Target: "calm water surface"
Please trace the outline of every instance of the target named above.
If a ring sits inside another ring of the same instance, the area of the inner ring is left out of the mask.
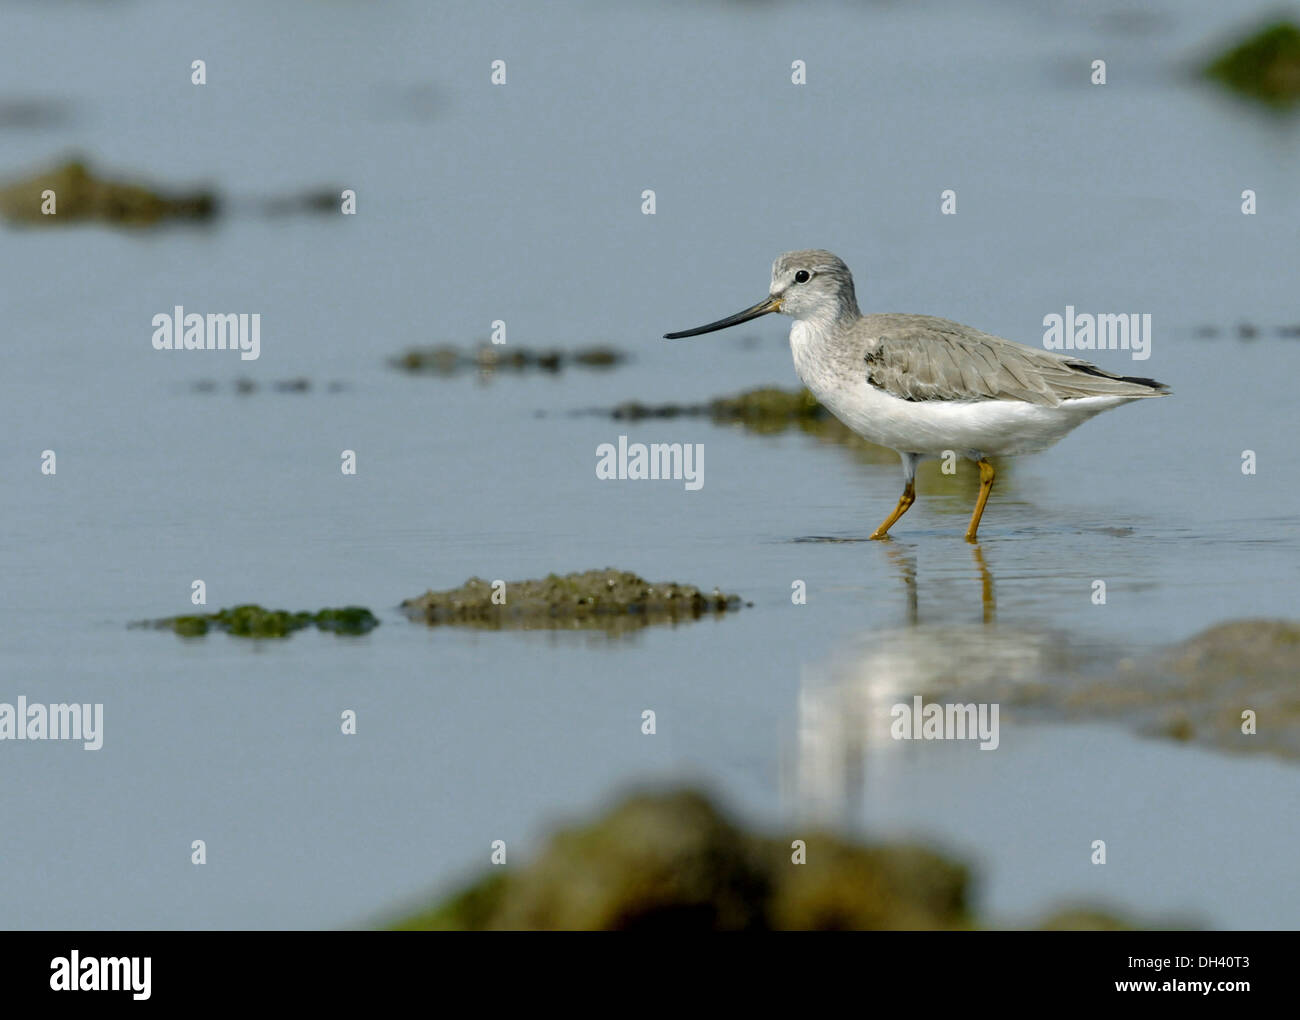
[[[4,277],[0,698],[104,703],[106,743],[94,754],[56,743],[2,746],[0,918],[7,927],[320,927],[367,923],[481,867],[495,838],[524,860],[548,826],[643,780],[701,782],[747,819],[770,825],[802,816],[800,763],[833,738],[800,725],[800,702],[838,656],[915,624],[980,625],[990,582],[998,626],[1055,634],[1112,658],[1174,642],[1227,617],[1294,616],[1300,582],[1294,394],[1300,344],[1273,331],[1296,321],[1297,134],[1182,79],[1184,63],[1242,14],[1208,3],[1165,5],[1134,28],[1103,12],[992,4],[977,16],[956,4],[885,6],[565,5],[566,13],[488,3],[446,14],[413,2],[300,10],[247,3],[223,9],[145,3],[0,6],[0,95],[62,99],[72,114],[48,127],[0,129],[0,172],[16,175],[78,149],[108,166],[251,198],[320,185],[358,190],[355,219],[231,217],[214,228],[133,235],[97,229],[0,232]],[[831,821],[875,835],[916,834],[966,855],[980,867],[979,904],[1008,922],[1075,898],[1220,926],[1295,926],[1296,767],[1136,738],[1121,727],[1006,726],[997,753],[943,745],[871,748],[856,782],[825,800]],[[764,384],[795,385],[782,320],[675,345],[657,337],[733,311],[762,297],[774,255],[804,245],[832,248],[854,268],[863,309],[942,314],[1033,345],[1051,312],[1151,312],[1156,333],[1150,360],[1099,352],[1102,366],[1168,381],[1176,396],[1118,409],[1002,475],[981,530],[985,573],[962,537],[973,493],[921,493],[890,544],[806,539],[863,539],[895,503],[901,475],[799,433],[764,437],[688,419],[626,423],[568,412],[630,400],[694,402]],[[404,621],[399,600],[476,576],[511,580],[606,565],[741,593],[755,605],[734,617],[625,636],[431,631]],[[401,376],[384,361],[409,345],[482,340],[496,318],[520,346],[616,344],[635,358],[613,372],[447,380]],[[266,644],[128,630],[127,622],[186,611],[192,579],[205,580],[210,605],[370,605],[384,625],[360,640],[309,633]],[[173,307],[262,313],[262,358],[152,351],[150,317]],[[705,444],[705,484],[597,481],[595,448],[618,438]],[[1081,86],[1097,53],[1110,60],[1110,86]],[[273,393],[270,382],[309,377],[308,394]],[[508,60],[509,86],[487,85],[489,61]],[[191,87],[187,66],[201,56],[211,84]],[[938,215],[942,189],[957,190],[958,216]],[[788,84],[794,58],[809,61],[809,85]],[[1240,215],[1242,189],[1258,191],[1260,215]],[[1088,865],[1095,838],[1108,840],[1110,864]],[[189,864],[191,840],[207,841],[209,864]],[[341,450],[357,450],[358,475],[339,473]],[[358,712],[357,736],[339,735],[342,710]],[[640,735],[642,709],[658,712],[658,735]],[[43,449],[58,452],[57,476],[39,474]],[[658,214],[640,215],[642,189],[656,190]],[[245,374],[263,387],[240,397],[230,383]],[[1090,602],[1095,578],[1108,582],[1107,605]],[[791,604],[792,581],[807,582],[808,604]],[[1262,329],[1253,343],[1235,339],[1241,321]],[[1244,449],[1257,452],[1258,474],[1240,472]]]

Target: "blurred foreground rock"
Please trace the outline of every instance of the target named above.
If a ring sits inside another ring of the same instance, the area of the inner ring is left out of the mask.
[[[969,875],[965,866],[922,846],[903,843],[864,846],[816,831],[795,832],[787,838],[768,838],[743,831],[721,816],[706,797],[691,791],[634,794],[592,823],[558,830],[536,860],[523,868],[499,869],[434,906],[395,923],[398,929],[623,930],[791,930],[968,929],[976,926],[968,901]],[[1052,915],[1054,925],[1085,918],[1087,927],[1127,927],[1121,920],[1093,909]],[[797,838],[806,844],[806,863],[794,864],[791,843]]]
[[[633,795],[592,824],[564,829],[554,834],[540,857],[526,868],[494,873],[433,908],[397,924],[399,928],[613,930],[656,928],[703,930],[810,928],[963,928],[970,924],[965,903],[966,869],[920,847],[855,847],[830,836],[807,834],[808,864],[794,865],[788,844],[747,834],[720,816],[707,799],[695,792]]]

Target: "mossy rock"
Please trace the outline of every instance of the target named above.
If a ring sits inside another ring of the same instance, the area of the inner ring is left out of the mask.
[[[99,177],[81,160],[71,160],[61,165],[0,187],[0,212],[11,221],[25,225],[54,225],[95,221],[136,228],[153,226],[165,220],[208,220],[217,214],[218,204],[215,194],[209,191],[170,195],[145,186]],[[55,211],[52,215],[43,212],[45,191],[54,191]]]
[[[564,575],[551,574],[544,579],[506,582],[504,590],[481,578],[472,578],[459,588],[426,594],[403,601],[402,608],[412,619],[432,625],[448,624],[493,629],[602,629],[614,631],[642,627],[656,623],[674,623],[732,611],[741,607],[741,597],[716,590],[708,594],[693,586],[669,582],[649,582],[633,573],[608,568]]]
[[[1211,62],[1205,70],[1206,75],[1237,93],[1277,108],[1291,109],[1300,103],[1300,28],[1288,21],[1280,21],[1262,28]]]
[[[343,635],[358,635],[367,633],[379,625],[378,619],[367,608],[354,606],[324,609],[316,613],[269,610],[252,603],[221,610],[212,614],[179,616],[155,621],[147,625],[162,629],[170,629],[183,638],[206,635],[211,627],[238,637],[253,638],[284,638],[297,631],[313,626],[321,630]]]
[[[793,930],[968,929],[976,925],[968,901],[970,877],[966,866],[930,849],[907,843],[864,845],[813,830],[778,839],[746,832],[724,817],[704,795],[690,790],[632,794],[592,823],[557,830],[534,861],[521,868],[493,868],[484,878],[393,924],[401,930]],[[1127,923],[1099,910],[1077,915],[1088,928],[1121,928]],[[791,844],[796,837],[805,843],[806,862],[794,863]]]

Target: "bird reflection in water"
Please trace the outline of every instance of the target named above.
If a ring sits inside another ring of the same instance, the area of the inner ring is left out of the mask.
[[[925,613],[927,596],[932,604],[936,598],[920,583],[916,555],[906,547],[888,544],[883,550],[903,583],[906,624],[895,628],[865,632],[826,661],[803,667],[800,689],[794,773],[783,786],[793,794],[798,810],[833,823],[858,824],[870,799],[906,774],[913,759],[904,750],[912,742],[891,737],[892,708],[921,696],[927,702],[971,702],[976,692],[1039,679],[1057,663],[1059,651],[1056,635],[996,625],[995,581],[980,547],[972,549],[975,572],[964,576],[963,601],[969,607],[978,599],[980,621],[955,622],[952,601]]]

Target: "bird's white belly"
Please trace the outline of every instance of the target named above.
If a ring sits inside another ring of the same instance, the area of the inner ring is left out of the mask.
[[[993,456],[1035,452],[1051,446],[1078,425],[1102,411],[1127,402],[1130,398],[1107,396],[1067,400],[1054,407],[1011,400],[950,401],[942,400],[906,401],[869,384],[865,366],[847,366],[828,357],[817,336],[799,321],[791,329],[790,342],[796,370],[801,380],[825,407],[857,434],[870,441],[901,452],[941,457],[948,450],[960,456],[978,455]]]

